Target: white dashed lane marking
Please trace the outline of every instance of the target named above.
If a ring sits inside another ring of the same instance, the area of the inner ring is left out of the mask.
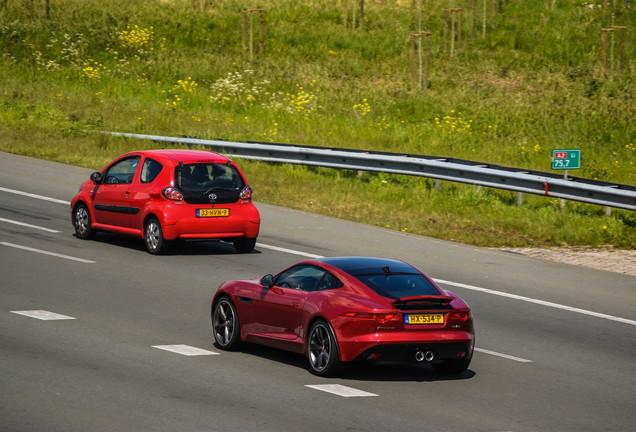
[[[198,348],[186,345],[154,345],[153,348],[155,348],[187,356],[212,355],[218,355],[219,353]]]
[[[305,385],[307,387],[322,391],[329,393],[335,394],[342,397],[365,397],[378,396],[377,394],[371,393],[353,388],[337,384],[326,384],[324,385]]]
[[[72,320],[76,318],[43,310],[24,310],[22,311],[11,311],[11,313],[17,314],[25,316],[42,320]]]

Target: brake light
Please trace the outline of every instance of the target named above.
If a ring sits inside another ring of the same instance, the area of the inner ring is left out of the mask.
[[[173,187],[169,187],[167,188],[166,188],[162,191],[162,195],[167,199],[173,201],[183,201],[183,194]]]
[[[459,320],[461,321],[465,321],[472,317],[472,315],[471,311],[452,311],[451,314],[451,319]]]
[[[241,192],[240,195],[240,199],[243,200],[249,200],[251,199],[253,194],[253,190],[251,186],[247,185]]]
[[[345,313],[341,315],[343,316],[351,318],[368,319],[372,319],[378,322],[378,323],[382,323],[386,322],[394,318],[399,314],[393,313],[359,313],[351,312],[349,313]]]

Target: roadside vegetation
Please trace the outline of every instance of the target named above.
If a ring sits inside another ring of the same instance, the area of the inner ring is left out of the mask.
[[[422,0],[422,30],[432,34],[422,37],[422,59],[431,61],[420,76],[418,39],[420,0],[366,0],[361,18],[358,0],[99,0],[51,0],[48,12],[44,2],[0,0],[0,150],[97,169],[128,150],[158,147],[152,142],[111,137],[93,132],[99,130],[242,141],[258,141],[362,149],[451,157],[550,172],[552,148],[581,148],[582,168],[568,175],[634,185],[636,181],[636,1],[577,0]],[[600,246],[636,249],[636,212],[613,209],[609,215],[603,207],[528,195],[518,207],[516,193],[444,182],[438,191],[432,179],[303,167],[243,160],[239,163],[254,188],[256,200],[428,236],[489,247]],[[264,27],[261,53],[259,11],[241,13],[245,9],[263,9]],[[457,36],[458,13],[443,10],[462,7],[462,37]],[[348,5],[345,23],[343,3]]]

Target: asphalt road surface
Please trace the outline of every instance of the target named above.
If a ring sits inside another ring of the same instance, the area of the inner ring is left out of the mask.
[[[191,243],[165,256],[148,255],[141,240],[103,234],[88,242],[74,238],[68,203],[90,171],[0,152],[0,431],[371,431],[636,431],[636,277],[477,248],[256,203],[262,215],[262,230],[254,253],[237,255],[231,245],[220,243]],[[478,349],[468,371],[452,378],[435,373],[428,365],[384,366],[359,365],[330,380],[310,375],[303,356],[251,345],[239,352],[222,352],[213,345],[209,312],[211,299],[219,284],[228,279],[257,277],[277,271],[309,256],[371,255],[400,259],[412,263],[464,298],[474,310]]]

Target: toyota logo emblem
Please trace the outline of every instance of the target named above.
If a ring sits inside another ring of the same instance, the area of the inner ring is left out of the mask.
[[[216,201],[217,197],[217,195],[213,193],[210,193],[208,196],[208,197],[210,201],[211,202],[212,202]]]

